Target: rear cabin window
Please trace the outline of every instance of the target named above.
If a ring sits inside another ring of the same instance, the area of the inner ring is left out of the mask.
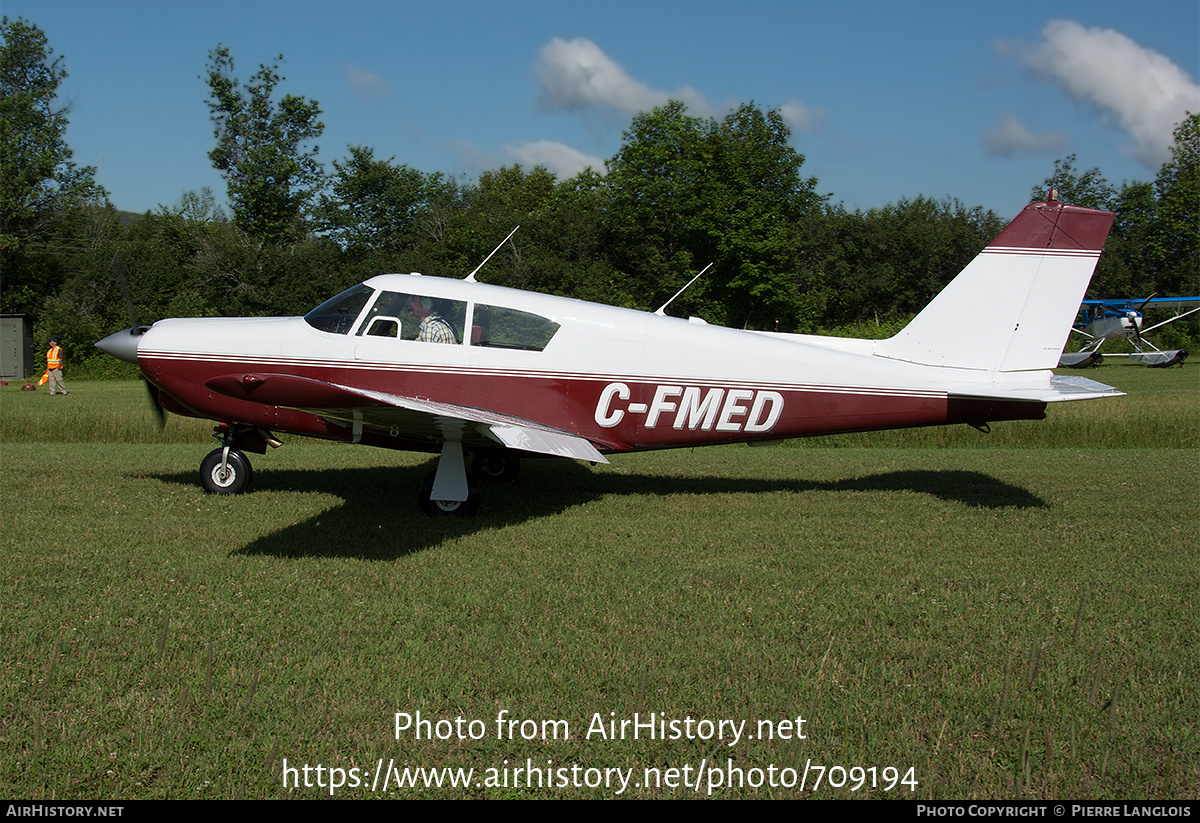
[[[476,303],[471,334],[471,345],[496,348],[535,351],[543,351],[560,327],[559,324],[545,317],[514,309]]]

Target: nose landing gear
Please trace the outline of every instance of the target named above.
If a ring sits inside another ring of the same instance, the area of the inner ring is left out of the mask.
[[[206,456],[200,465],[200,481],[206,492],[213,494],[240,494],[248,489],[252,479],[252,468],[246,454],[226,446],[215,449]]]
[[[268,445],[274,447],[282,445],[270,432],[246,426],[240,427],[222,424],[214,428],[213,436],[221,442],[221,446],[205,456],[200,467],[200,482],[205,491],[212,494],[239,494],[249,490],[253,474],[251,463],[242,448],[263,453]]]

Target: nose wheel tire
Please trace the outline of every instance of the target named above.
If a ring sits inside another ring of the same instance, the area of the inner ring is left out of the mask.
[[[223,458],[224,448],[217,448],[208,454],[201,463],[200,472],[200,481],[206,492],[213,494],[238,494],[248,490],[252,477],[252,469],[248,458],[240,451],[229,449],[227,457]]]

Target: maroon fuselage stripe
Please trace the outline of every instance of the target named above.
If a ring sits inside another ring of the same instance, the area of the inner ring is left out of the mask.
[[[575,434],[595,443],[602,451],[630,451],[732,442],[767,441],[824,434],[961,423],[1044,418],[1045,403],[949,397],[944,393],[846,387],[832,388],[748,385],[744,390],[725,385],[676,380],[680,387],[693,387],[699,396],[720,390],[716,403],[737,390],[741,396],[724,417],[719,410],[689,415],[681,413],[682,400],[675,391],[660,405],[651,427],[647,417],[665,380],[625,377],[474,371],[460,372],[423,369],[344,367],[300,363],[226,362],[178,357],[142,357],[144,373],[183,408],[200,417],[331,439],[348,440],[348,429],[312,413],[225,396],[204,386],[215,377],[260,373],[286,374],[371,391],[465,406],[528,420]],[[777,402],[782,406],[769,428],[754,427],[764,423]],[[618,381],[627,391],[627,396],[604,395]],[[413,449],[411,440],[375,444]],[[602,427],[603,413],[620,421]],[[755,405],[758,394],[772,395]]]

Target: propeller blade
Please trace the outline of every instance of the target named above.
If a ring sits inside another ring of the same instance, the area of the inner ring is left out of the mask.
[[[130,334],[137,336],[145,332],[138,323],[125,269],[118,252],[114,257],[112,263],[112,272],[117,283],[130,318]]]
[[[130,326],[128,330],[111,335],[95,345],[111,355],[136,364],[138,344],[136,338],[144,334],[149,328],[138,323],[125,268],[118,252],[114,257],[112,263],[112,271],[129,314]],[[159,401],[159,388],[144,377],[143,381],[160,430],[165,427],[166,414]]]
[[[161,430],[165,427],[166,419],[165,411],[159,403],[159,388],[149,381],[143,378],[152,406],[155,412],[158,424],[158,428]]]

